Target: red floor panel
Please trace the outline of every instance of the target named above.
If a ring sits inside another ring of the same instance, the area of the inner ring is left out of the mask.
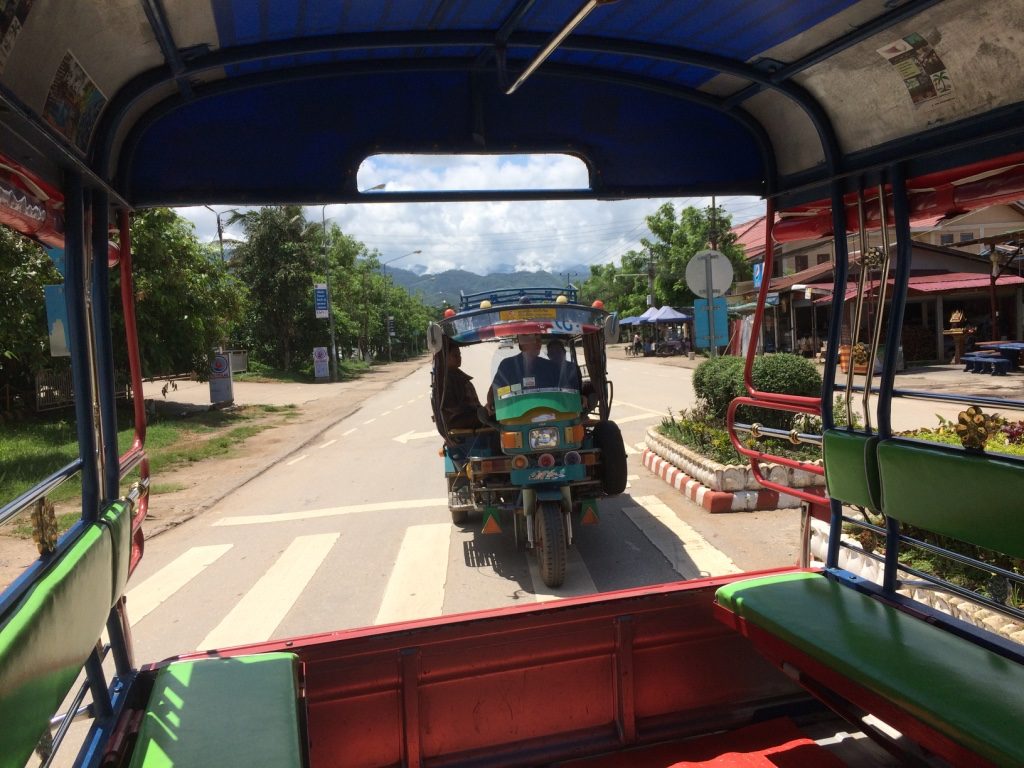
[[[782,718],[746,727],[738,730],[683,742],[661,744],[621,753],[559,764],[565,768],[696,768],[704,766],[718,768],[842,768],[843,764],[840,760],[800,732],[790,720]]]

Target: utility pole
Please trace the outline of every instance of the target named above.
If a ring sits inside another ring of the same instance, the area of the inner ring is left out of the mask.
[[[337,352],[335,330],[334,314],[332,309],[331,296],[330,266],[328,246],[328,231],[326,227],[326,203],[322,207],[323,247],[323,254],[325,270],[325,279],[327,298],[327,305],[331,348],[330,366],[331,382],[337,382]]]

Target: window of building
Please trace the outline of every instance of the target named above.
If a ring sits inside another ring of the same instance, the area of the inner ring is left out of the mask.
[[[805,254],[795,255],[795,262],[794,267],[796,272],[800,272],[808,268],[808,256]]]
[[[820,253],[816,255],[816,264],[818,265],[830,262],[830,255],[827,253]]]
[[[960,232],[959,242],[966,242],[974,239],[974,235],[973,232]]]
[[[945,246],[954,244],[954,238],[953,234],[940,234],[940,244]]]

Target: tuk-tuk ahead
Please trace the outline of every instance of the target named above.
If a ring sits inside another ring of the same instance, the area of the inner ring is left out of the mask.
[[[464,524],[470,512],[482,512],[484,533],[498,533],[510,519],[517,544],[537,554],[542,579],[548,587],[560,587],[565,578],[566,552],[574,537],[574,525],[598,522],[598,498],[620,494],[626,486],[626,454],[619,427],[609,418],[613,390],[606,374],[606,343],[618,334],[617,315],[606,312],[599,300],[589,306],[579,303],[576,288],[508,289],[462,296],[459,310],[449,309],[442,320],[428,328],[428,346],[434,354],[432,401],[435,422],[444,442],[445,471],[453,523]],[[453,409],[448,408],[456,384],[448,363],[461,346],[493,342],[495,348],[486,400],[472,426],[452,417]]]

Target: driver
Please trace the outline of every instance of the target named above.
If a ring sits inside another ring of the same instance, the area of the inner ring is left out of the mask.
[[[557,386],[559,371],[551,361],[540,356],[541,346],[541,337],[537,334],[523,334],[519,336],[520,354],[501,360],[487,395],[487,410],[493,414],[495,393],[499,389],[509,388],[522,390],[537,388],[547,388]]]

